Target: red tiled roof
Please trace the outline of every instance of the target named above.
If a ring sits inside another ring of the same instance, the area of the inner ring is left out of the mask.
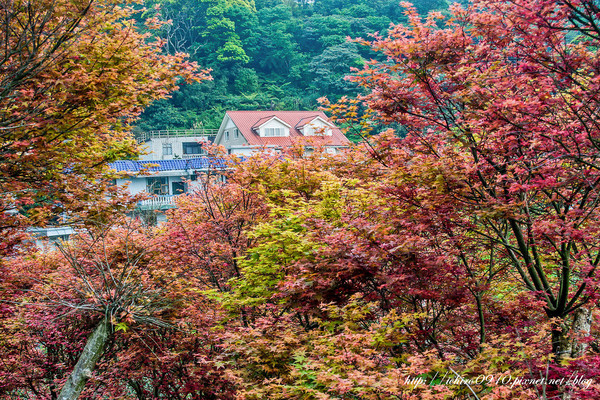
[[[312,116],[305,117],[300,120],[295,126],[296,128],[300,128],[302,127],[313,120],[318,117],[321,117],[318,115],[310,115]]]
[[[295,143],[305,143],[314,146],[347,146],[351,143],[343,134],[339,128],[335,127],[332,130],[332,136],[326,136],[321,135],[313,136],[305,136],[297,129],[318,116],[329,123],[327,116],[322,111],[227,111],[226,113],[237,127],[250,146],[289,146]],[[252,130],[273,117],[276,117],[290,126],[290,137],[261,137]],[[298,125],[301,121],[303,125]]]
[[[251,128],[253,130],[255,130],[267,122],[273,119],[280,119],[273,115],[269,115],[271,116],[264,117],[259,119]]]

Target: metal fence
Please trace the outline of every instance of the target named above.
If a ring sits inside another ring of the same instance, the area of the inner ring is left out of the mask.
[[[196,129],[185,129],[163,130],[159,130],[143,132],[137,134],[136,137],[137,141],[141,143],[151,139],[158,138],[181,137],[200,136],[205,137],[212,142],[218,133],[218,129],[209,129],[200,128]]]
[[[175,207],[175,201],[176,195],[156,195],[149,199],[143,200],[138,203],[138,208],[142,210],[162,210]]]

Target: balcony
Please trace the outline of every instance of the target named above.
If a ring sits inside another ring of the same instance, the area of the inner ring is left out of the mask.
[[[151,139],[160,138],[190,137],[196,137],[200,136],[205,137],[207,141],[212,142],[218,133],[218,129],[205,129],[201,128],[199,129],[191,129],[169,130],[158,130],[138,133],[136,136],[138,143],[142,143]]]
[[[143,200],[138,203],[138,209],[143,210],[165,210],[175,208],[175,201],[176,195],[156,195],[148,199]]]
[[[182,159],[193,159],[207,156],[207,153],[205,152],[201,153],[189,154],[184,154],[182,155]]]

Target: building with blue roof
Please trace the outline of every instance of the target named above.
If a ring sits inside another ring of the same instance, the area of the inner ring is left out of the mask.
[[[138,208],[143,211],[158,211],[173,208],[175,197],[188,192],[201,183],[200,176],[226,169],[227,165],[223,159],[207,156],[203,148],[203,144],[209,143],[214,139],[214,135],[203,136],[197,129],[187,131],[158,131],[145,133],[137,139],[146,153],[138,160],[122,160],[111,163],[110,167],[116,171],[122,173],[122,177],[116,180],[117,185],[127,186],[131,194],[147,193],[150,197],[140,202]]]
[[[131,194],[147,193],[152,197],[139,203],[139,210],[164,210],[174,207],[174,198],[191,190],[200,184],[199,176],[224,170],[228,167],[223,159],[212,157],[199,157],[201,158],[162,160],[122,160],[111,163],[110,167],[116,171],[122,173],[123,177],[116,180],[117,185],[127,186]]]
[[[127,186],[131,194],[147,193],[151,196],[138,203],[138,210],[145,214],[144,218],[152,217],[148,222],[155,223],[164,220],[165,216],[161,211],[175,207],[174,199],[179,195],[199,187],[202,181],[199,177],[207,174],[225,170],[229,167],[223,159],[207,156],[201,144],[213,142],[216,131],[195,129],[191,130],[179,130],[144,132],[139,134],[137,138],[144,153],[139,160],[120,160],[109,164],[111,168],[120,173],[122,177],[116,180],[117,185]],[[29,230],[39,248],[44,249],[51,249],[56,241],[67,240],[75,232],[68,224],[41,228],[33,228]]]

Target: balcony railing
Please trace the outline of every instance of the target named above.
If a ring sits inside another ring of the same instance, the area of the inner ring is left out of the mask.
[[[173,208],[175,207],[175,201],[176,195],[156,195],[149,199],[143,200],[138,203],[138,208],[141,210],[163,210]]]
[[[218,129],[208,129],[200,128],[198,129],[190,129],[168,130],[159,130],[144,132],[137,134],[136,138],[139,143],[141,143],[151,139],[158,138],[186,137],[199,136],[206,137],[208,141],[212,142],[218,133]]]
[[[193,159],[207,156],[207,153],[205,152],[201,153],[193,154],[184,154],[182,155],[182,159]]]

